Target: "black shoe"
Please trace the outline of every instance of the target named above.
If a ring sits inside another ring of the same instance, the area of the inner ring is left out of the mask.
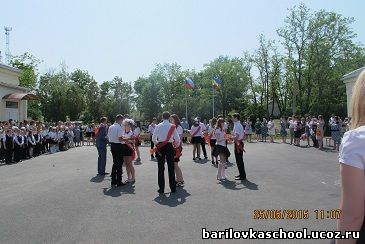
[[[242,178],[240,177],[242,176],[239,175],[235,176],[235,178]]]
[[[206,157],[205,155],[204,159],[208,159],[207,155]]]
[[[239,180],[243,181],[247,179],[245,178],[239,177],[241,178],[235,178],[235,180]]]
[[[171,189],[171,193],[176,193],[176,189],[172,190]]]
[[[202,160],[200,157],[196,159],[201,160]]]
[[[213,161],[210,162],[214,165],[216,163]]]
[[[161,194],[164,194],[164,192],[165,191],[161,190],[156,191]]]
[[[120,186],[125,186],[126,184],[122,182],[117,184],[118,188]]]
[[[198,159],[194,157],[193,159],[194,161]]]
[[[109,173],[105,172],[100,175],[109,175]]]
[[[114,187],[118,184],[115,183],[111,183],[111,187]]]

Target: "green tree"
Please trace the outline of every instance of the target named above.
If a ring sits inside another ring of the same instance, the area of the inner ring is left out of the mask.
[[[16,68],[22,70],[21,75],[19,78],[19,85],[23,87],[27,88],[31,91],[35,91],[37,87],[37,81],[39,73],[38,72],[38,66],[42,61],[38,59],[30,53],[26,52],[24,54],[17,56],[13,57],[10,63],[10,65]],[[40,119],[42,116],[40,105],[39,101],[28,101],[28,116],[34,119]]]

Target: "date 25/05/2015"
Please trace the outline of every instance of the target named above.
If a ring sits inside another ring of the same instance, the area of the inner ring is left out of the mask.
[[[286,219],[301,220],[305,220],[309,219],[313,217],[318,220],[322,220],[326,219],[331,220],[336,220],[340,218],[341,214],[341,210],[337,209],[325,210],[321,209],[317,209],[310,211],[307,209],[255,209],[253,212],[253,219],[260,220],[279,220]]]

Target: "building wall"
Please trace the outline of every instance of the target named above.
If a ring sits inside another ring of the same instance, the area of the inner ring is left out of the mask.
[[[6,107],[6,101],[9,101],[18,102],[18,110],[17,114],[18,120],[23,120],[27,119],[27,101],[23,100],[19,101],[13,100],[3,100],[2,98],[6,95],[12,93],[23,93],[26,91],[22,89],[12,88],[6,86],[0,85],[0,121],[3,121],[8,119],[6,115],[7,110]],[[0,82],[15,86],[19,86],[19,78],[20,72],[15,72],[2,67],[0,67]]]
[[[13,100],[4,100],[1,98],[10,93],[22,93],[25,91],[12,88],[11,88],[3,86],[0,85],[0,121],[2,121],[7,120],[6,115],[6,101],[9,101],[18,102],[18,118],[19,120],[23,120],[27,119],[27,101],[23,100],[19,101]]]
[[[0,81],[4,83],[6,83],[12,85],[19,86],[19,75],[14,72],[12,72],[6,69],[0,67]]]
[[[356,81],[357,77],[347,80],[344,81],[346,86],[347,103],[347,113],[348,117],[351,117],[352,106],[351,105],[351,101],[353,90],[354,85]]]

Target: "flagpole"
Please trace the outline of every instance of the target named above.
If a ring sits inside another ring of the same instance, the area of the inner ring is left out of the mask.
[[[213,113],[212,111],[213,117],[211,118],[214,118],[215,112],[215,97],[214,99],[215,93],[215,89],[213,85],[213,100],[212,98],[213,108],[212,106]]]
[[[186,121],[189,121],[187,116],[188,116],[187,100],[187,89],[185,86],[185,115]]]

